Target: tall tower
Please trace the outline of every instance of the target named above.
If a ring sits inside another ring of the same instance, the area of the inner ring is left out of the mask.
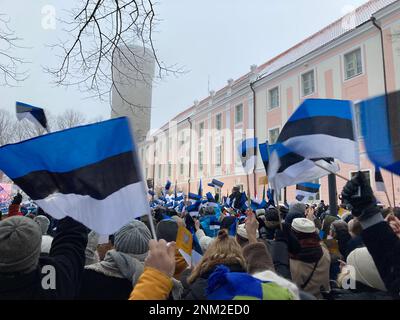
[[[129,117],[131,124],[136,143],[144,140],[150,128],[152,97],[152,85],[155,69],[155,60],[153,52],[146,48],[139,46],[131,46],[117,49],[113,56],[113,79],[114,85],[112,89],[112,103],[111,118],[124,116]]]

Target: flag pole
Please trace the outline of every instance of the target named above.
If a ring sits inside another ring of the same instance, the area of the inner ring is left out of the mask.
[[[247,172],[246,178],[247,176],[247,187],[248,197],[248,201],[249,209],[251,205],[251,201],[250,188],[249,175]]]
[[[328,169],[322,166],[315,162],[314,163],[315,165],[320,168],[323,169],[331,174],[333,174],[338,177],[348,182],[349,181],[351,180],[343,176]]]

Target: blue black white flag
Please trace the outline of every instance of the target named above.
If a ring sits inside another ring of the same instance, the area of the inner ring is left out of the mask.
[[[19,120],[26,119],[30,121],[36,125],[43,128],[48,131],[48,126],[46,117],[43,109],[24,103],[16,101],[16,111],[17,119]]]
[[[212,182],[213,185],[218,187],[221,188],[223,187],[224,183],[216,179],[213,179]]]
[[[111,234],[127,223],[138,217],[149,213],[149,205],[147,197],[146,185],[143,179],[135,146],[130,131],[128,118],[117,118],[110,120],[65,130],[52,133],[14,144],[7,145],[0,148],[0,169],[9,177],[40,207],[55,218],[59,219],[69,216],[80,222],[100,234]]]
[[[255,165],[256,157],[256,153],[258,145],[257,138],[250,138],[245,140],[240,144],[238,148],[239,156],[241,160],[244,171],[248,174],[254,169]]]
[[[301,202],[307,202],[310,198],[311,197],[315,199],[316,196],[319,191],[320,187],[320,184],[308,183],[301,183],[296,185],[296,199]]]
[[[390,172],[400,175],[400,90],[387,95],[383,95],[360,102],[356,107],[359,108],[361,129],[366,150],[369,158],[377,167],[382,168]]]
[[[306,99],[298,108],[289,119],[283,128],[278,138],[277,142],[282,144],[291,151],[307,159],[322,158],[334,158],[350,164],[359,164],[358,140],[354,128],[353,119],[352,102],[345,100],[319,99]]]

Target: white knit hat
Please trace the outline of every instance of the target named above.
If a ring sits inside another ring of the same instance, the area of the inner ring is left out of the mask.
[[[353,266],[355,270],[356,281],[361,282],[361,283],[370,287],[376,289],[383,291],[387,291],[384,283],[379,273],[371,255],[366,247],[362,247],[364,248],[359,248],[352,251],[347,258],[347,264]]]
[[[256,216],[258,217],[262,215],[266,216],[265,215],[266,213],[265,209],[257,209],[256,212]]]
[[[308,219],[304,218],[295,218],[292,223],[292,227],[295,231],[303,233],[312,233],[316,232],[316,228],[314,222]]]
[[[240,224],[239,226],[238,224],[237,231],[237,235],[238,235],[243,238],[245,239],[249,239],[248,238],[247,232],[245,228],[245,224]],[[256,237],[259,238],[259,233],[257,229],[256,233]]]

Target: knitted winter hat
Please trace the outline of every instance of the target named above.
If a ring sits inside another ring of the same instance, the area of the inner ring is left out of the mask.
[[[314,222],[308,219],[304,218],[296,218],[298,219],[294,219],[292,223],[292,229],[298,232],[303,233],[312,233],[316,232],[316,228]]]
[[[172,220],[163,220],[158,223],[156,229],[156,234],[158,239],[163,239],[168,242],[176,241],[178,230],[178,225],[176,221]]]
[[[39,215],[34,218],[34,221],[38,223],[41,229],[43,235],[47,234],[50,223],[50,221],[47,217],[42,215]]]
[[[288,214],[304,214],[306,210],[306,204],[299,202],[294,202],[289,205],[289,210]]]
[[[0,273],[25,272],[30,272],[37,266],[41,250],[42,233],[38,224],[31,219],[19,216],[15,216],[6,219],[0,222]]]
[[[137,254],[141,254],[146,253],[149,249],[148,244],[151,238],[151,234],[149,230],[146,225],[142,221],[135,220],[130,223],[124,226],[118,231],[114,235],[114,246],[117,251],[125,253]]]

